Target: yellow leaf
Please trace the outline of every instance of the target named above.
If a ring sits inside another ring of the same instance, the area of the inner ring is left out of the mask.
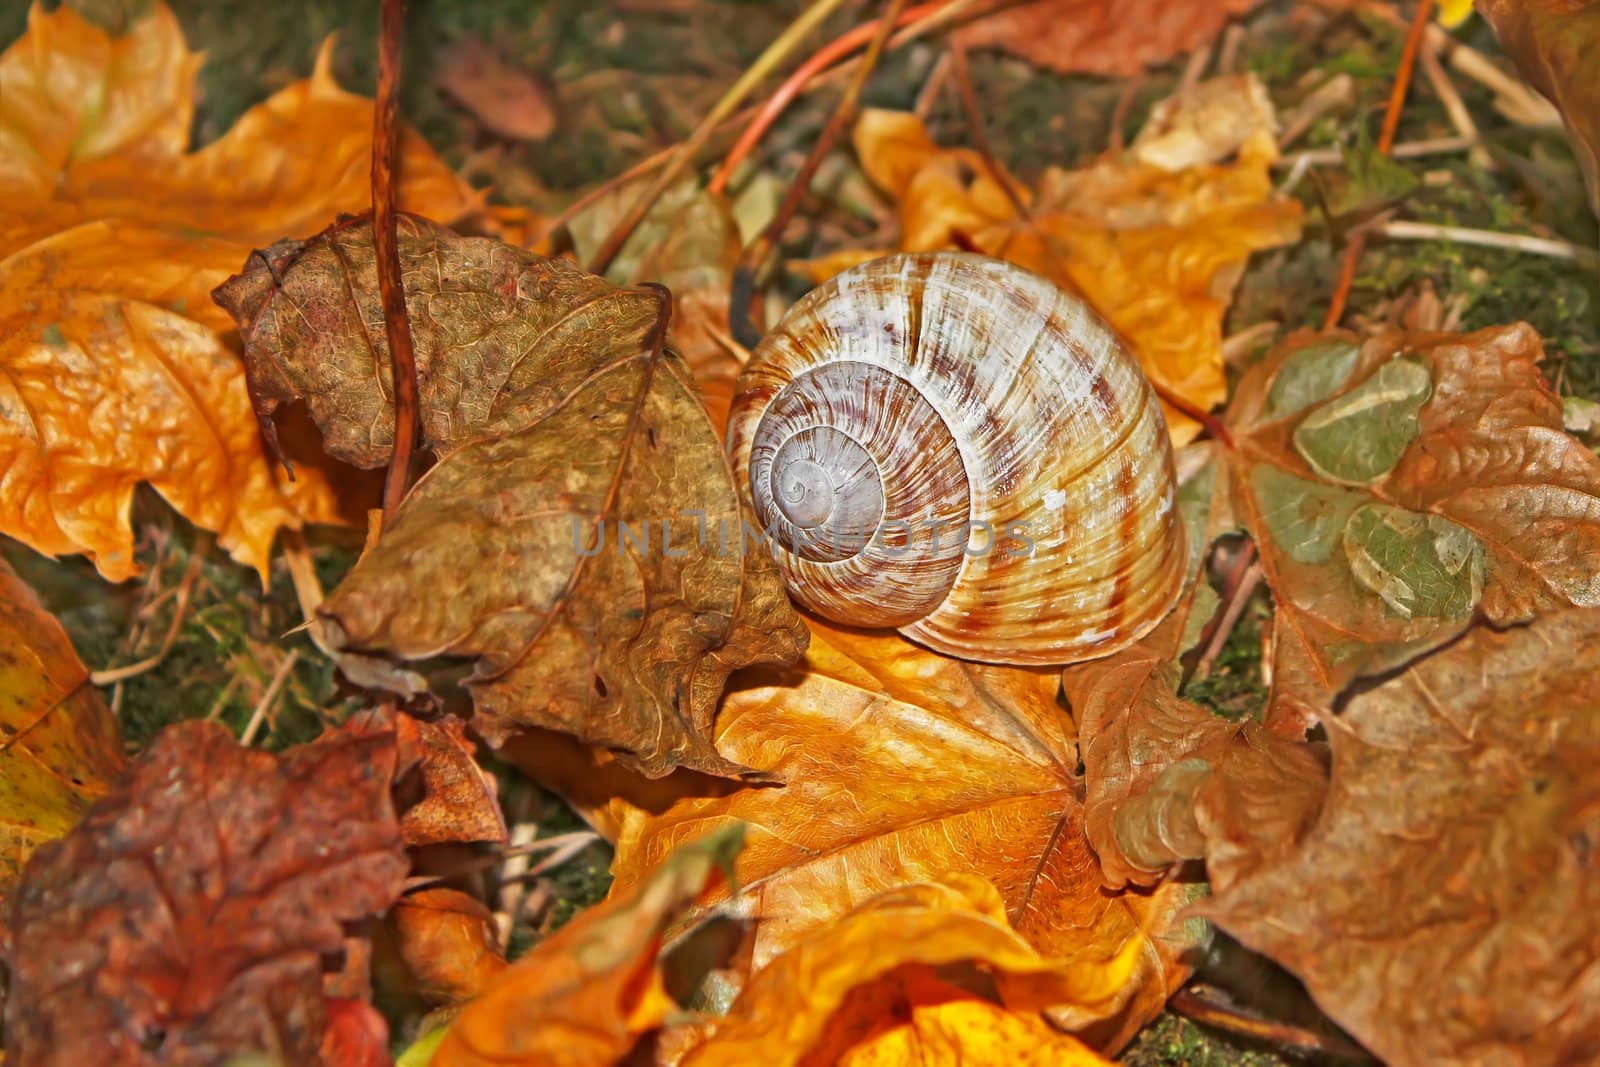
[[[1037,1012],[1047,1005],[1103,1011],[1127,982],[1143,944],[1135,937],[1110,959],[1065,965],[1041,958],[1006,922],[1004,902],[991,884],[974,876],[952,875],[940,883],[908,884],[881,894],[811,934],[753,976],[724,1019],[714,1024],[710,1037],[687,1055],[683,1067],[730,1067],[759,1062],[772,1067],[811,1062],[898,1063],[1010,1062],[1006,1046],[1025,1054],[1037,1044],[1069,1051],[1068,1063],[1105,1063],[1077,1042],[1051,1031]],[[921,1059],[909,1054],[911,1034],[925,1028],[942,1041],[953,1055]],[[991,978],[1006,1009],[959,990],[961,973]],[[931,1008],[920,1022],[900,1022],[918,1006]]]
[[[676,851],[645,883],[587,910],[503,971],[480,997],[468,1003],[453,1020],[431,1061],[432,1067],[534,1067],[607,1067],[624,1059],[642,1035],[657,1029],[676,1006],[663,989],[659,953],[664,929],[705,892],[741,845],[742,829],[733,825]]]
[[[1111,1063],[1073,1037],[1054,1028],[1036,1014],[1016,1013],[982,1000],[957,1000],[930,1005],[911,1005],[909,1022],[875,1036],[850,1051],[839,1062],[839,1067],[961,1067],[978,1063],[1005,1064],[1009,1067],[1100,1067]]]
[[[113,581],[136,574],[128,515],[135,486],[148,480],[190,521],[217,532],[223,548],[264,575],[277,529],[339,518],[334,494],[318,470],[301,464],[292,483],[265,458],[227,315],[211,302],[210,291],[242,266],[254,247],[323,228],[339,215],[368,209],[371,101],[339,89],[330,75],[327,45],[311,78],[292,84],[249,112],[220,141],[187,155],[198,54],[189,51],[173,13],[157,3],[122,36],[114,38],[64,7],[50,14],[35,5],[27,34],[0,55],[0,470],[0,530],[47,554],[83,552]],[[438,218],[458,217],[474,205],[470,192],[414,133],[403,137],[403,206]]]
[[[123,767],[123,758],[116,720],[89,682],[88,673],[57,620],[46,611],[31,590],[4,562],[0,562],[0,733],[5,739],[0,748],[0,895],[8,893],[36,847],[71,830],[91,802],[106,794]]]

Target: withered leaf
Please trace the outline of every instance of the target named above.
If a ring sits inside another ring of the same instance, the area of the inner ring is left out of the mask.
[[[422,797],[407,806],[401,816],[401,828],[407,845],[417,846],[450,842],[504,842],[507,832],[494,778],[475,761],[473,743],[467,738],[463,721],[450,716],[433,723],[401,714],[396,717],[396,728],[402,748],[415,750]]]
[[[147,4],[122,37],[112,37],[64,5],[52,12],[33,6],[27,34],[0,55],[0,429],[0,455],[8,474],[0,489],[0,530],[47,554],[86,552],[106,577],[119,581],[136,573],[128,515],[135,486],[148,481],[186,518],[217,533],[223,549],[264,574],[276,530],[340,517],[330,486],[311,468],[289,483],[265,462],[236,354],[222,335],[233,325],[206,297],[255,246],[287,232],[310,232],[368,204],[372,102],[338,88],[325,50],[312,77],[288,86],[249,112],[224,137],[197,152],[187,152],[199,55],[190,51],[170,9]],[[414,209],[453,218],[472,206],[467,189],[426,145],[407,131],[402,202]]]
[[[728,826],[676,851],[648,880],[589,909],[502,972],[482,995],[465,1006],[446,1031],[431,1060],[432,1067],[535,1067],[603,1067],[622,1061],[642,1035],[658,1030],[675,1006],[663,987],[660,958],[661,936],[667,926],[719,880],[741,845],[742,829]]]
[[[885,891],[810,933],[752,977],[724,1018],[711,1022],[709,1036],[685,1055],[682,1067],[736,1067],[757,1062],[777,1067],[816,1063],[871,1063],[898,1043],[891,1032],[906,1026],[914,1007],[939,1007],[962,1001],[1001,1010],[993,1013],[927,1012],[928,1017],[942,1014],[944,1026],[925,1016],[923,1023],[946,1035],[952,1054],[888,1062],[941,1064],[1017,1062],[1007,1054],[1049,1052],[1051,1064],[1096,1065],[1108,1063],[1075,1039],[1050,1029],[1037,1012],[1046,1006],[1070,1005],[1102,1013],[1126,986],[1141,947],[1136,939],[1111,958],[1063,968],[1041,957],[1007,923],[1005,906],[994,886],[975,876],[952,875],[943,883],[913,883]],[[981,988],[992,981],[997,995],[994,1001],[960,988],[964,984]],[[994,1039],[1013,1030],[1022,1038],[1019,1048]]]
[[[392,909],[389,919],[394,928],[396,946],[421,996],[434,1004],[451,1004],[470,999],[484,991],[507,964],[498,945],[492,915],[483,903],[460,891],[447,888],[427,888],[407,895]]]
[[[323,956],[337,954],[346,939],[342,924],[383,912],[399,894],[408,865],[389,793],[395,760],[393,732],[353,724],[278,756],[241,747],[221,725],[190,721],[168,727],[134,764],[116,790],[93,806],[75,831],[35,853],[10,904],[13,935],[6,959],[12,982],[6,1008],[7,1054],[26,1064],[210,1064],[253,1050],[298,1063],[313,1062],[324,1032]]]
[[[1231,459],[1236,508],[1257,542],[1275,600],[1270,722],[1291,730],[1318,718],[1334,693],[1359,676],[1392,667],[1459,634],[1476,616],[1504,626],[1551,607],[1600,604],[1600,458],[1562,430],[1561,405],[1535,366],[1544,353],[1533,328],[1521,323],[1465,335],[1389,332],[1361,342],[1343,334],[1290,337],[1242,379],[1226,417],[1238,446]]]
[[[1011,7],[1004,7],[958,31],[967,47],[997,46],[1040,66],[1064,73],[1082,72],[1118,76],[1136,75],[1145,67],[1198,48],[1220,31],[1229,18],[1251,9],[1257,0],[1036,0]]]
[[[1324,1010],[1389,1064],[1517,1062],[1530,1065],[1592,1062],[1600,1045],[1600,865],[1593,843],[1600,835],[1600,714],[1594,680],[1600,668],[1600,610],[1568,609],[1501,632],[1482,626],[1381,684],[1355,696],[1329,727],[1334,766],[1326,807],[1306,838],[1279,861],[1235,877],[1214,872],[1216,896],[1202,906],[1207,917],[1300,976]]]
[[[474,728],[497,744],[519,726],[546,726],[620,752],[646,774],[661,776],[679,764],[736,777],[755,773],[720,756],[708,737],[715,703],[728,673],[749,663],[793,661],[805,639],[764,546],[746,537],[733,475],[685,368],[659,341],[666,301],[660,288],[617,289],[572,267],[487,239],[464,239],[419,219],[402,226],[401,251],[416,344],[424,437],[441,459],[413,488],[391,523],[321,609],[320,634],[326,647],[411,661],[443,655],[473,659]],[[393,440],[386,340],[367,324],[380,321],[370,226],[334,227],[309,243],[285,242],[262,254],[216,295],[240,321],[253,393],[264,420],[282,402],[305,397],[334,455],[363,467],[385,463]]]
[[[1043,956],[1069,964],[1113,956],[1143,929],[1152,930],[1114,1013],[1086,1033],[1097,1048],[1115,1048],[1152,1017],[1187,975],[1185,931],[1167,926],[1193,889],[1174,883],[1151,894],[1107,892],[1084,833],[1071,720],[1056,702],[1058,683],[1055,671],[976,665],[937,656],[894,635],[855,633],[812,622],[813,639],[803,670],[746,673],[726,696],[717,720],[717,743],[730,758],[770,767],[785,778],[783,787],[681,797],[657,812],[624,805],[614,871],[619,892],[641,881],[675,846],[713,827],[739,821],[748,825],[747,845],[736,866],[740,893],[720,909],[754,923],[747,969],[757,972],[804,937],[879,893],[912,882],[939,881],[953,874],[982,876],[999,890],[1010,923]]]
[[[68,832],[93,801],[106,793],[125,765],[117,721],[101,698],[62,627],[9,565],[0,559],[0,738],[0,903],[37,847]]]
[[[1563,0],[1478,0],[1478,6],[1517,65],[1518,71],[1557,105],[1564,119],[1586,181],[1591,209],[1600,216],[1600,66],[1596,66],[1600,39],[1600,8],[1593,4]]]

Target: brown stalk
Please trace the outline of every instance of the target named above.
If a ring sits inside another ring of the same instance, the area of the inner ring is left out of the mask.
[[[973,145],[993,180],[1000,186],[1019,218],[1032,220],[1031,212],[1007,174],[1000,166],[989,142],[970,72],[965,48],[956,36],[950,39],[950,52],[953,74]]]
[[[1377,145],[1378,152],[1387,157],[1391,152],[1418,55],[1433,4],[1431,0],[1418,0],[1388,101],[1383,125]],[[1365,244],[1365,235],[1358,231],[1350,235],[1341,269],[1341,274],[1323,325],[1324,331],[1336,327],[1343,314]]]
[[[404,0],[381,0],[378,85],[375,103],[372,159],[373,223],[377,273],[394,389],[395,428],[393,450],[385,478],[383,501],[384,522],[391,521],[410,484],[411,465],[417,437],[418,411],[418,388],[415,355],[403,288],[397,235],[398,137],[398,95],[401,76],[401,53],[404,35]]]
[[[837,105],[792,181],[772,220],[767,227],[745,250],[734,272],[730,305],[730,323],[735,339],[747,348],[753,348],[759,342],[759,332],[751,320],[750,311],[757,277],[768,256],[777,247],[783,231],[796,213],[822,160],[838,141],[856,114],[862,89],[875,68],[905,6],[907,0],[890,0],[867,49]]]

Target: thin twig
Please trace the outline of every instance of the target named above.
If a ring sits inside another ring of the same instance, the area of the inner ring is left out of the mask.
[[[1392,159],[1403,159],[1458,152],[1468,150],[1473,146],[1473,142],[1460,136],[1451,136],[1395,144],[1388,155]],[[1275,160],[1273,165],[1278,168],[1299,169],[1304,166],[1325,166],[1342,164],[1345,158],[1338,148],[1320,148],[1306,150]]]
[[[1119,153],[1125,148],[1125,139],[1123,129],[1135,103],[1139,92],[1143,86],[1146,75],[1141,71],[1125,81],[1112,112],[1108,137],[1108,149],[1113,153]]]
[[[152,656],[128,665],[91,672],[89,677],[92,684],[102,686],[116,684],[144,673],[159,666],[169,653],[187,616],[193,588],[199,576],[204,557],[203,553],[196,551],[191,554],[182,579],[176,593],[173,616],[159,648]]]
[[[386,523],[391,521],[410,484],[412,456],[417,437],[418,389],[415,357],[404,292],[397,234],[398,138],[398,100],[405,15],[404,0],[382,0],[378,83],[375,101],[371,171],[373,202],[373,225],[377,275],[391,365],[395,419],[393,449],[384,483],[383,512]]]
[[[1440,100],[1458,134],[1470,143],[1469,158],[1474,165],[1484,168],[1490,167],[1492,162],[1487,149],[1481,142],[1480,133],[1465,103],[1441,64],[1435,49],[1425,44],[1419,56],[1419,62],[1433,92]]]
[[[1575,261],[1591,268],[1600,267],[1600,251],[1566,241],[1486,230],[1401,220],[1375,223],[1368,232],[1399,240],[1441,241],[1520,252]]]
[[[1194,676],[1198,681],[1207,678],[1249,601],[1262,581],[1263,573],[1259,559],[1255,559],[1244,572],[1236,587],[1232,590],[1220,622],[1213,632],[1196,666]],[[1248,555],[1253,558],[1255,553],[1251,550]]]
[[[778,246],[783,232],[797,211],[823,158],[830,152],[856,114],[862,89],[874,69],[905,6],[907,0],[889,0],[888,8],[842,96],[792,180],[772,220],[759,236],[746,248],[734,273],[730,309],[730,325],[737,340],[751,349],[759,342],[759,334],[750,321],[750,299],[754,294],[756,279],[771,252]]]
[[[843,0],[816,0],[778,36],[702,119],[688,139],[681,143],[650,185],[637,197],[594,254],[587,268],[592,273],[603,275],[625,242],[661,195],[683,172],[722,120],[729,116],[760,83],[816,28],[843,4]]]
[[[1308,94],[1286,119],[1277,141],[1278,150],[1283,151],[1303,134],[1322,116],[1335,108],[1348,105],[1354,101],[1354,80],[1349,74],[1341,73],[1328,78]]]
[[[966,116],[969,136],[981,160],[993,179],[1001,188],[1019,218],[1031,219],[1031,212],[1022,197],[998,162],[988,139],[982,113],[971,77],[965,49],[957,38],[952,38],[949,46],[955,81],[962,107]]]
[[[1383,124],[1376,148],[1381,155],[1388,156],[1393,146],[1418,53],[1433,5],[1431,0],[1418,0],[1388,101]],[[1323,326],[1325,330],[1334,329],[1342,317],[1365,244],[1365,235],[1360,231],[1350,233],[1338,282],[1332,296]]]
[[[292,649],[284,658],[275,672],[266,690],[256,705],[240,739],[240,743],[245,746],[250,746],[276,700],[300,654],[300,649]]]
[[[1217,60],[1216,68],[1219,75],[1233,74],[1237,64],[1239,49],[1246,34],[1244,28],[1236,22],[1230,22],[1223,34]]]

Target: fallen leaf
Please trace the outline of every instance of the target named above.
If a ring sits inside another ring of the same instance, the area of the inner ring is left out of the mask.
[[[1276,154],[1271,106],[1253,75],[1203,82],[1190,101],[1158,108],[1148,128],[1125,156],[1109,156],[1079,171],[1050,170],[1031,194],[1014,179],[998,175],[972,150],[938,148],[913,114],[868,110],[856,124],[855,148],[869,176],[897,202],[905,251],[964,248],[1011,260],[1082,296],[1121,333],[1156,386],[1202,410],[1213,408],[1227,396],[1220,332],[1232,289],[1251,252],[1298,239],[1301,208],[1273,190],[1270,165]],[[1174,443],[1184,444],[1197,434],[1200,424],[1163,402]],[[809,265],[817,280],[874,253],[850,250]],[[1027,216],[1020,216],[1000,181],[1005,180],[1029,203]]]
[[[1275,603],[1268,724],[1289,736],[1325,715],[1329,700],[1353,679],[1397,666],[1457,636],[1478,616],[1498,625],[1525,621],[1540,609],[1600,602],[1600,458],[1562,431],[1561,403],[1537,370],[1543,347],[1531,326],[1519,324],[1465,334],[1385,333],[1361,343],[1345,334],[1292,336],[1243,377],[1226,417],[1238,446],[1231,459],[1236,508],[1258,545]]]
[[[1152,931],[1114,1014],[1090,1033],[1096,1048],[1116,1048],[1150,1019],[1189,973],[1181,957],[1192,933],[1168,925],[1194,889],[1174,883],[1151,894],[1107,892],[1084,834],[1071,721],[1058,704],[1055,671],[979,665],[939,657],[896,636],[847,631],[811,620],[813,640],[804,667],[785,672],[747,672],[725,697],[716,723],[718,747],[730,758],[772,768],[786,785],[677,799],[659,813],[624,805],[614,870],[616,893],[628,892],[676,846],[716,826],[747,823],[747,845],[736,865],[739,892],[717,910],[754,924],[746,973],[759,971],[806,936],[879,893],[912,882],[944,880],[952,875],[978,875],[997,886],[1011,924],[1040,954],[1069,966],[1114,955],[1143,929]]]
[[[329,997],[326,1003],[327,1020],[317,1062],[324,1067],[391,1067],[392,1060],[389,1054],[389,1029],[386,1020],[370,1003],[359,999]]]
[[[1064,967],[1043,958],[1007,924],[1004,903],[993,886],[977,877],[957,875],[942,883],[913,883],[883,892],[809,934],[753,975],[725,1016],[711,1023],[709,1036],[685,1056],[682,1067],[735,1067],[758,1062],[776,1067],[809,1063],[917,1063],[1012,1062],[1009,1050],[1037,1058],[1053,1052],[1051,1063],[1095,1065],[1108,1063],[1077,1040],[1051,1030],[1038,1013],[1042,1007],[1068,1005],[1103,1014],[1125,987],[1141,949],[1135,939],[1110,959]],[[923,1027],[944,1036],[950,1051],[903,1059],[889,1059],[890,1050]],[[936,1003],[919,1025],[908,1025],[914,990],[926,997],[931,985]],[[984,1000],[961,986],[981,984],[993,981],[1000,1003]],[[955,997],[991,1011],[953,1011]],[[1010,1050],[993,1037],[1009,1031],[1016,1045]]]
[[[1231,17],[1248,11],[1257,0],[1176,0],[1038,0],[1013,6],[1005,5],[957,32],[966,47],[999,47],[1039,66],[1060,72],[1126,76],[1138,75],[1146,67],[1193,50],[1209,42]]]
[[[434,723],[399,714],[396,727],[403,746],[409,744],[416,748],[423,796],[406,807],[399,820],[406,843],[412,847],[450,842],[503,842],[508,838],[494,777],[476,763],[473,743],[467,738],[463,721],[448,716]]]
[[[48,13],[34,5],[27,33],[0,57],[0,434],[9,475],[0,486],[0,530],[47,554],[86,552],[105,576],[118,581],[136,573],[128,515],[134,487],[149,481],[188,519],[219,534],[221,547],[264,574],[276,530],[339,517],[334,496],[318,472],[307,468],[288,483],[266,463],[248,408],[244,375],[224,333],[233,326],[207,296],[257,246],[288,232],[311,232],[369,204],[371,102],[336,87],[325,48],[311,79],[292,84],[244,115],[224,138],[186,154],[200,56],[187,50],[178,22],[164,4],[153,5],[116,39],[64,6]],[[473,205],[467,190],[421,140],[407,133],[402,199],[410,208],[449,218]]]
[[[221,725],[192,721],[169,726],[133,765],[116,790],[93,806],[75,830],[36,852],[9,904],[13,935],[6,957],[11,983],[5,1010],[7,1054],[22,1063],[211,1063],[250,1051],[272,1054],[291,1062],[312,1062],[324,1032],[323,956],[337,953],[346,941],[343,925],[383,912],[397,898],[408,866],[389,794],[395,757],[393,733],[351,726],[277,756],[239,746]]]
[[[498,136],[514,140],[538,142],[547,138],[555,131],[557,117],[550,90],[530,73],[508,62],[491,46],[476,36],[467,36],[448,48],[440,59],[436,77],[441,89],[484,127]]]
[[[659,955],[663,930],[714,885],[740,847],[742,830],[729,826],[680,849],[644,882],[587,910],[505,970],[482,995],[465,1006],[450,1025],[431,1061],[432,1067],[468,1067],[517,1064],[562,1067],[609,1066],[623,1060],[642,1036],[660,1028],[674,1005],[663,988]]]
[[[474,729],[497,745],[519,726],[563,730],[618,752],[647,775],[661,776],[680,764],[717,775],[758,774],[719,755],[709,736],[714,706],[729,673],[746,664],[797,659],[805,638],[764,545],[744,543],[744,515],[727,460],[682,363],[659,345],[665,297],[659,288],[617,289],[568,265],[490,240],[460,238],[423,220],[407,219],[400,240],[416,344],[424,441],[441,459],[412,489],[381,537],[322,606],[317,626],[323,647],[408,662],[442,655],[473,660]],[[312,242],[281,242],[216,293],[242,324],[253,397],[266,426],[276,406],[304,396],[334,456],[362,467],[386,463],[392,440],[387,344],[364,325],[380,320],[370,226],[335,227]]]
[[[471,999],[483,992],[508,964],[498,946],[492,914],[479,900],[455,889],[431,888],[407,894],[390,912],[390,922],[394,925],[397,947],[422,997],[435,1004],[448,1005]]]
[[[1600,1043],[1600,871],[1593,843],[1600,835],[1600,723],[1593,680],[1600,669],[1600,611],[1568,609],[1504,631],[1480,627],[1396,676],[1354,696],[1328,727],[1334,761],[1327,803],[1310,832],[1279,862],[1229,878],[1213,871],[1215,895],[1201,911],[1245,943],[1297,973],[1326,1012],[1389,1064],[1513,1062],[1530,1065],[1591,1062]]]
[[[0,746],[0,908],[36,848],[69,832],[92,802],[108,792],[124,765],[117,721],[94,688],[65,631],[9,566],[0,560],[0,734],[5,740]]]
[[[1600,5],[1581,0],[1479,0],[1477,5],[1523,76],[1553,102],[1560,111],[1585,178],[1591,210],[1600,216],[1600,72],[1596,66],[1596,49],[1600,42]]]

